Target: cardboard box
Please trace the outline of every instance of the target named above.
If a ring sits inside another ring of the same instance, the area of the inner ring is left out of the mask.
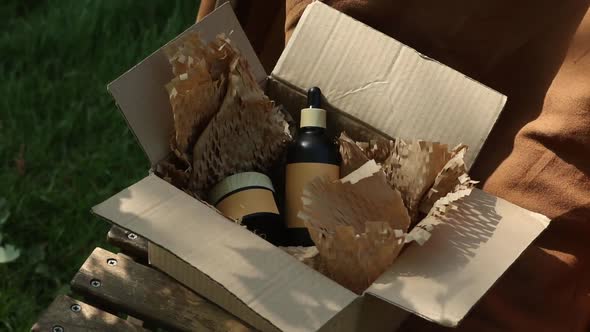
[[[358,296],[308,267],[252,233],[228,220],[206,204],[195,199],[151,173],[147,177],[93,208],[93,212],[150,240],[150,263],[262,331],[365,331],[392,330],[409,312],[446,326],[455,326],[548,224],[547,218],[475,189],[433,234],[425,245],[410,244],[393,265],[362,296]],[[207,41],[224,32],[248,60],[257,79],[271,98],[283,104],[296,116],[304,101],[303,93],[309,86],[321,86],[329,105],[330,128],[338,131],[344,128],[358,136],[379,134],[388,137],[417,138],[454,144],[465,143],[471,147],[465,162],[472,164],[503,107],[506,97],[319,2],[313,2],[306,10],[297,28],[272,73],[267,76],[255,55],[230,7],[224,5],[189,30],[198,30]],[[171,68],[162,52],[157,51],[109,85],[109,89],[153,166],[170,153],[168,144],[173,125],[171,111],[164,85],[172,78]]]

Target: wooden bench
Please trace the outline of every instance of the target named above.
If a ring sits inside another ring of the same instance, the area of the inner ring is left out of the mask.
[[[120,253],[113,253],[102,248],[96,248],[75,275],[71,283],[71,288],[75,295],[67,296],[63,295],[56,298],[32,327],[32,331],[68,332],[73,331],[146,331],[150,330],[183,331],[229,331],[233,332],[254,331],[253,329],[221,308],[188,289],[165,274],[147,265],[147,240],[113,225],[107,237],[109,243],[119,248]]]

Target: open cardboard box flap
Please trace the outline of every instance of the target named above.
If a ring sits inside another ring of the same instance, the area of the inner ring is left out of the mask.
[[[328,102],[335,108],[349,114],[390,137],[397,137],[405,139],[421,139],[455,145],[462,143],[470,146],[465,161],[468,167],[472,165],[504,106],[506,97],[474,80],[417,52],[413,49],[320,2],[314,2],[307,8],[272,73],[272,77],[300,91],[305,91],[312,86],[319,86]]]
[[[392,267],[369,287],[366,292],[422,317],[446,326],[455,327],[476,303],[529,245],[548,225],[549,220],[545,216],[526,210],[475,188],[471,194],[457,203],[457,209],[448,212],[443,223],[434,226],[430,239],[423,246],[413,243],[397,258]]]
[[[193,198],[152,174],[94,208],[93,212],[150,240],[150,260],[159,268],[260,330],[267,331],[346,331],[355,329],[354,306],[360,302],[356,295],[309,268],[245,229],[229,221],[209,206]],[[463,142],[473,147],[468,163],[474,160],[505,103],[505,97],[486,87],[319,2],[314,2],[307,9],[270,78],[300,94],[311,85],[321,86],[330,105],[389,136],[420,138],[453,144]],[[384,319],[395,309],[390,303],[443,325],[455,326],[532,241],[548,225],[546,218],[475,189],[473,194],[459,204],[459,208],[448,215],[445,223],[437,225],[430,240],[423,246],[412,244],[403,252],[394,265],[365,292],[382,300],[379,305]],[[171,152],[168,145],[173,126],[171,109],[164,86],[172,77],[171,68],[162,51],[158,50],[109,85],[109,89],[153,166]],[[190,29],[198,30],[203,38],[210,40],[220,33],[225,33],[248,60],[258,81],[262,84],[266,76],[229,5],[224,5]]]
[[[162,49],[162,47],[108,85],[107,89],[112,95],[130,127],[153,166],[166,157],[170,152],[169,142],[174,130],[173,117],[168,94],[164,87],[173,77],[172,68]],[[178,38],[189,31],[198,31],[202,39],[208,42],[213,40],[218,34],[225,34],[247,60],[257,82],[263,83],[267,76],[262,66],[237,19],[230,4],[225,4],[199,23],[192,26],[176,38]]]
[[[273,325],[284,331],[313,331],[318,329],[356,298],[355,294],[331,281],[256,235],[235,223],[230,221],[213,209],[154,175],[150,175],[92,209],[95,213],[121,226],[145,237],[159,246],[167,249],[197,270],[193,271],[187,270],[175,277],[182,279],[188,274],[200,280],[185,280],[189,286],[196,287],[208,297],[234,314],[262,330],[274,330]],[[170,257],[155,257],[166,263],[172,262],[176,267],[183,267],[172,261]],[[168,274],[177,274],[172,270],[167,270]]]

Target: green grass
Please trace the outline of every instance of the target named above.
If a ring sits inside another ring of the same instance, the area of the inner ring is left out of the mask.
[[[27,331],[38,316],[59,293],[67,293],[69,281],[95,246],[106,246],[105,239],[109,225],[88,213],[90,208],[145,175],[148,167],[146,159],[106,91],[106,84],[190,25],[196,16],[198,1],[144,0],[65,0],[43,1],[4,0],[0,6],[0,197],[7,200],[2,213],[11,213],[0,229],[3,241],[21,248],[21,256],[14,262],[0,265],[0,331]]]

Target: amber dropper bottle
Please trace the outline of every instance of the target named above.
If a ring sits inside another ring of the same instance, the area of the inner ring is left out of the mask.
[[[336,143],[326,134],[326,110],[321,108],[321,90],[317,87],[312,87],[308,92],[307,98],[309,107],[301,110],[300,127],[297,132],[296,139],[289,148],[287,158],[285,192],[285,218],[287,229],[287,240],[289,246],[310,246],[314,244],[304,223],[297,215],[302,209],[302,196],[305,185],[312,180],[321,176],[333,180],[339,179],[340,171],[340,155]]]

